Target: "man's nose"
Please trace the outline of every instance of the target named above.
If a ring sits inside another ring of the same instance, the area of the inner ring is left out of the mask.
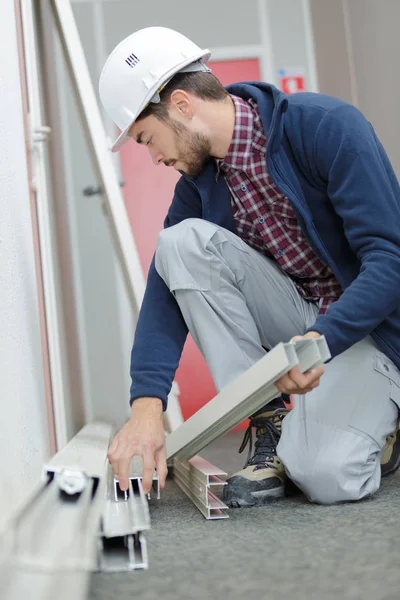
[[[164,157],[163,153],[154,150],[149,148],[149,151],[154,164],[157,165],[158,165],[163,162],[164,158]]]

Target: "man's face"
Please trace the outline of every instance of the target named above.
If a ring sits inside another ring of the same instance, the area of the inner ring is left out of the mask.
[[[207,136],[197,131],[192,131],[184,124],[172,118],[167,123],[159,120],[153,115],[140,120],[133,125],[129,133],[131,137],[139,143],[147,146],[153,161],[157,165],[162,163],[190,176],[195,178],[201,171],[210,155],[211,145]]]

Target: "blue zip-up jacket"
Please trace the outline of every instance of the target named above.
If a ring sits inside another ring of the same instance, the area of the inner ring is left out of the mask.
[[[266,157],[269,174],[280,190],[288,197],[309,243],[323,262],[329,265],[344,290],[340,299],[331,305],[327,314],[319,316],[311,329],[325,335],[333,358],[369,334],[394,363],[400,368],[400,191],[399,184],[388,158],[371,125],[355,107],[335,98],[320,94],[304,93],[287,96],[273,86],[259,82],[228,85],[228,91],[245,99],[252,98],[257,101],[262,122],[268,140]],[[136,331],[131,360],[131,401],[138,397],[149,396],[159,397],[166,407],[167,399],[187,334],[187,328],[175,299],[155,269],[153,259]],[[165,227],[170,227],[187,218],[202,218],[217,224],[237,234],[232,211],[230,193],[223,175],[216,181],[216,164],[211,160],[197,178],[181,177],[176,186],[174,197],[165,222]]]

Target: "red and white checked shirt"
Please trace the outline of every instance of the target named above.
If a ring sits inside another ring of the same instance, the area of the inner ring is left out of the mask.
[[[237,230],[241,238],[253,248],[274,259],[291,278],[304,299],[319,303],[319,314],[325,314],[332,303],[339,298],[343,291],[330,268],[317,257],[302,231],[288,198],[281,192],[268,175],[266,159],[266,151],[267,141],[259,115],[257,103],[251,99],[247,102],[237,96],[231,95],[235,108],[235,122],[232,142],[225,158],[217,161],[218,173],[223,172],[232,197],[232,208]]]

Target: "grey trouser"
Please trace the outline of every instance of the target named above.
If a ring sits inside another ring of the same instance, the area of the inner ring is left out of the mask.
[[[292,281],[275,263],[254,250],[232,233],[209,222],[198,219],[189,219],[160,233],[156,255],[156,269],[174,295],[189,329],[208,364],[217,388],[221,390],[266,354],[263,345],[268,348],[302,334],[315,322],[319,307],[314,303],[303,300]],[[293,409],[283,421],[282,434],[277,451],[289,476],[311,501],[326,504],[344,501],[353,501],[370,496],[380,487],[380,458],[387,436],[394,431],[400,404],[400,372],[390,359],[380,351],[371,338],[367,337],[327,364],[319,387],[305,396],[296,396]]]

